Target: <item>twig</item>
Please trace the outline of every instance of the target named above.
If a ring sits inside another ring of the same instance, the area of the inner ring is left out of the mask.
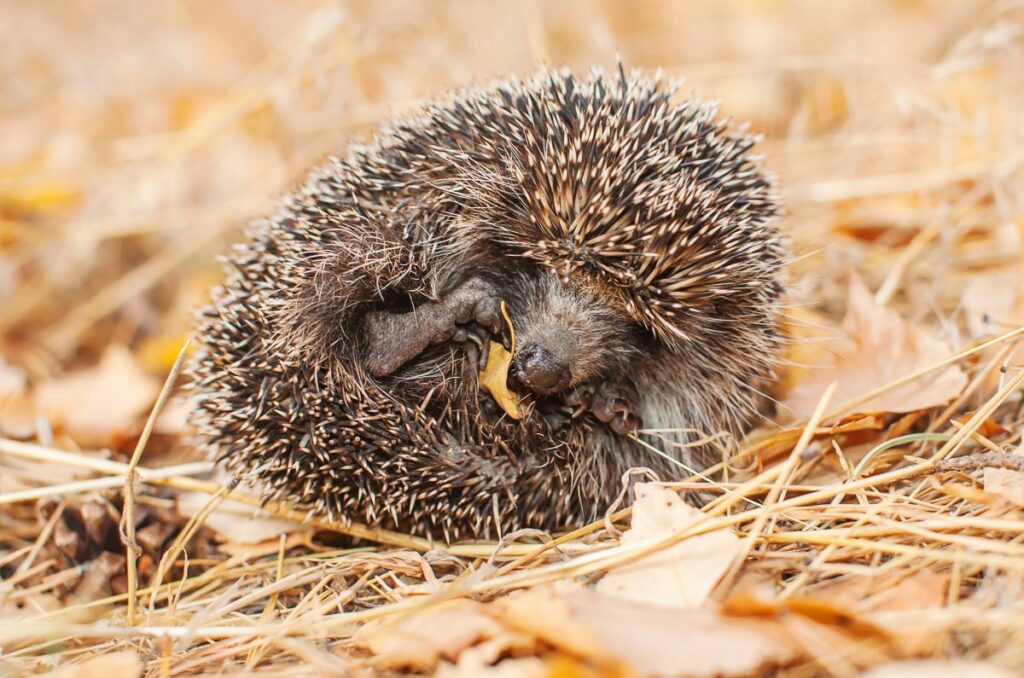
[[[996,468],[1024,472],[1024,456],[1011,453],[980,452],[953,459],[947,459],[939,463],[931,470],[922,471],[921,475],[926,475],[951,472],[959,472],[966,473],[985,468]]]
[[[124,480],[124,504],[119,529],[121,540],[126,547],[128,600],[127,613],[129,625],[135,625],[135,618],[137,582],[137,559],[142,551],[135,538],[135,494],[140,478],[137,468],[146,445],[151,435],[156,422],[169,397],[188,351],[190,340],[185,341],[168,375],[146,422],[128,465]]]
[[[0,505],[36,500],[45,497],[78,494],[121,486],[124,482],[123,474],[119,474],[85,480],[38,487],[0,494]],[[194,462],[155,469],[136,467],[141,482],[151,483],[177,476],[199,475],[210,472],[214,467],[211,462]]]

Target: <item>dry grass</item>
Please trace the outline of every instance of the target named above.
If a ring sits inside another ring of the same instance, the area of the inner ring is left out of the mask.
[[[712,596],[732,616],[772,620],[801,650],[777,671],[787,676],[850,675],[900,657],[976,658],[1019,672],[1024,666],[1024,484],[996,485],[990,466],[1024,446],[1019,344],[1023,331],[1021,164],[1024,160],[1024,9],[1012,2],[583,2],[418,3],[232,2],[114,3],[108,0],[48,3],[6,2],[0,27],[0,579],[0,675],[37,672],[128,649],[141,659],[147,675],[256,672],[269,675],[334,675],[383,667],[357,632],[371,621],[416,619],[457,599],[497,600],[513,590],[584,581],[701,534],[732,529],[743,544]],[[530,71],[540,62],[610,66],[619,55],[627,65],[663,69],[763,133],[767,164],[780,175],[789,212],[784,224],[798,256],[792,267],[794,331],[799,338],[784,387],[805,383],[830,356],[822,347],[844,311],[851,273],[863,278],[878,303],[949,344],[948,358],[913,367],[841,403],[824,387],[815,415],[785,424],[768,423],[744,441],[728,441],[729,461],[670,485],[715,495],[699,520],[655,539],[626,543],[619,537],[630,510],[550,542],[528,533],[502,543],[442,544],[360,525],[334,525],[283,506],[267,506],[262,515],[277,517],[263,540],[232,534],[248,521],[236,516],[216,527],[225,497],[257,508],[257,500],[215,481],[187,443],[173,398],[162,418],[146,416],[188,333],[190,313],[219,275],[214,258],[319,158],[369,133],[378,121],[459,84]],[[110,346],[128,346],[139,373],[62,410],[38,394],[97,362]],[[857,413],[864,404],[952,364],[968,377],[958,396],[914,413]],[[611,675],[623,669],[548,640],[509,654],[540,656],[549,675]],[[112,409],[118,398],[131,401],[120,419],[105,410]],[[184,511],[183,497],[209,496]]]

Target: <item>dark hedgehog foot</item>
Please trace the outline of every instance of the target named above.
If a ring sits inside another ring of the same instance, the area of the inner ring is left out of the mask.
[[[566,403],[590,412],[600,421],[607,424],[618,434],[625,435],[636,430],[640,425],[640,419],[631,411],[635,409],[629,404],[635,400],[630,395],[630,390],[622,386],[609,382],[602,382],[598,384],[589,384],[577,387],[566,395]]]
[[[494,335],[486,328],[476,323],[457,326],[451,340],[465,345],[470,364],[474,365],[479,369],[483,369],[486,364],[488,358],[491,340]]]
[[[500,333],[502,321],[499,295],[492,284],[480,278],[472,277],[450,291],[439,301],[421,303],[412,311],[401,313],[374,311],[367,314],[364,321],[364,334],[368,348],[365,363],[367,371],[375,377],[387,376],[424,351],[428,346],[451,340],[468,342],[477,349],[474,358],[479,360],[489,344],[488,337]]]

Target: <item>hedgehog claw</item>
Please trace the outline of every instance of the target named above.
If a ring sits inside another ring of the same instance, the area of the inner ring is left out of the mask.
[[[579,387],[570,392],[566,397],[565,401],[568,405],[586,410],[593,414],[596,419],[609,425],[611,429],[622,436],[638,429],[640,422],[639,418],[631,412],[631,407],[622,390],[608,383],[602,383],[596,387],[589,385]]]
[[[487,329],[475,323],[457,326],[451,338],[454,342],[466,344],[466,350],[470,362],[482,370],[485,365],[489,354],[491,335]]]
[[[593,401],[593,386],[580,386],[568,392],[565,397],[566,404],[574,408],[580,408],[584,410],[589,409]]]

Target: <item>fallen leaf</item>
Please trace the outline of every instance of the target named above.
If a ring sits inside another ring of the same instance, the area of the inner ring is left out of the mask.
[[[524,416],[524,412],[520,406],[518,397],[508,389],[507,384],[508,375],[512,359],[515,352],[515,332],[503,300],[501,306],[501,312],[510,334],[510,344],[511,350],[506,350],[502,344],[494,341],[490,342],[486,364],[479,374],[479,387],[489,392],[501,408],[512,418],[518,420]]]
[[[893,248],[902,248],[909,244],[921,230],[922,211],[919,196],[907,194],[899,194],[890,196],[880,196],[870,201],[850,201],[837,205],[837,218],[832,227],[837,234],[870,243],[880,243]]]
[[[985,468],[983,478],[984,490],[1001,496],[1018,505],[1024,505],[1024,473],[1008,469],[994,468]]]
[[[711,609],[673,610],[637,604],[586,591],[578,591],[567,598],[571,615],[575,622],[590,630],[604,649],[638,674],[658,676],[686,676],[690,678],[755,675],[770,667],[787,663],[797,655],[797,650],[780,625],[768,620],[728,618]]]
[[[247,504],[227,499],[220,504],[217,509],[208,515],[203,524],[216,532],[228,541],[237,544],[256,544],[272,539],[277,540],[281,535],[296,531],[303,527],[298,523],[260,516],[258,510]],[[210,501],[210,495],[202,492],[184,492],[177,496],[177,509],[182,515],[192,517],[199,513]]]
[[[140,368],[131,353],[124,346],[111,346],[96,366],[71,373],[41,384],[36,391],[36,403],[40,410],[55,425],[74,435],[79,442],[103,442],[132,428],[140,417],[151,410],[161,385]]]
[[[790,451],[803,434],[804,427],[796,427],[780,431],[758,442],[751,450],[758,455],[762,461],[769,461],[782,454]],[[839,434],[865,431],[880,430],[885,426],[882,418],[872,415],[855,415],[844,419],[830,426],[818,427],[814,432],[815,438],[822,437],[833,437]],[[738,462],[745,462],[745,455],[738,458]]]
[[[805,592],[808,596],[824,599],[837,604],[848,606],[858,613],[888,611],[935,609],[943,607],[946,601],[946,593],[949,583],[949,575],[923,569],[909,574],[904,570],[870,574],[866,576],[849,575],[826,583]]]
[[[538,657],[527,657],[507,659],[494,664],[489,652],[480,645],[468,649],[461,653],[456,663],[442,661],[434,675],[438,678],[552,678],[557,675],[555,667],[549,667],[546,662]],[[568,675],[579,676],[575,673]]]
[[[848,401],[947,358],[950,354],[949,348],[931,332],[908,324],[896,312],[878,305],[863,283],[856,279],[851,282],[847,314],[842,323],[842,335],[826,343],[831,359],[794,387],[780,409],[780,416],[792,420],[804,419],[812,413],[824,391],[830,383],[837,382],[838,386],[832,402],[838,404]],[[858,406],[858,412],[886,412],[903,413],[944,405],[960,394],[967,382],[966,376],[958,366],[952,365],[931,372],[911,382],[890,390]]]
[[[487,361],[479,377],[479,386],[489,392],[501,408],[511,417],[516,420],[523,418],[523,413],[519,406],[518,397],[507,388],[507,379],[513,354],[505,349],[503,345],[497,342],[491,341]]]
[[[605,671],[599,675],[633,675],[705,677],[750,675],[768,667],[784,664],[796,658],[798,651],[781,625],[773,621],[726,617],[712,609],[682,610],[642,605],[582,588],[566,589],[534,589],[495,602],[503,612],[502,619],[524,633],[530,633],[557,649],[586,659]]]
[[[890,636],[883,628],[861,617],[840,602],[818,597],[801,597],[760,599],[748,594],[737,594],[729,597],[719,608],[722,613],[732,617],[774,619],[785,623],[797,618],[808,620],[855,638],[888,641]]]
[[[990,438],[1000,434],[1006,433],[1006,429],[997,422],[990,418],[986,418],[981,423],[974,432],[979,435]],[[974,409],[953,418],[953,421],[962,426],[966,426],[976,413]]]
[[[613,657],[602,646],[592,630],[576,622],[563,592],[559,589],[542,589],[538,588],[503,598],[494,603],[502,621],[518,631],[532,635],[553,646],[579,656],[606,662],[613,661]],[[577,590],[573,586],[570,591]]]
[[[483,664],[486,656],[493,661],[507,647],[533,646],[529,639],[511,632],[485,612],[485,606],[474,601],[455,600],[415,614],[365,625],[357,633],[354,640],[375,655],[375,666],[380,669],[391,670],[406,669],[419,672],[433,671],[442,659],[456,660],[464,650],[483,641],[498,641],[485,650],[481,650],[477,656]]]
[[[893,662],[875,667],[861,674],[859,678],[1012,678],[1018,674],[989,663],[961,660],[912,660]]]
[[[1018,284],[1020,276],[1016,266],[1011,266],[985,271],[980,271],[972,274],[961,295],[961,305],[963,309],[969,334],[973,338],[979,338],[999,333],[1020,324],[1020,315],[1018,311]]]
[[[143,666],[141,661],[136,653],[132,651],[122,651],[93,657],[79,664],[64,666],[51,674],[52,678],[110,678],[114,676],[121,678],[136,678],[142,674]]]
[[[741,542],[731,530],[723,529],[696,536],[609,572],[597,585],[597,592],[641,603],[673,608],[696,608],[704,604],[714,587],[741,551]],[[703,513],[682,500],[676,492],[652,483],[638,483],[635,487],[637,497],[633,505],[631,528],[621,536],[622,545],[635,544],[677,533],[703,517]]]

